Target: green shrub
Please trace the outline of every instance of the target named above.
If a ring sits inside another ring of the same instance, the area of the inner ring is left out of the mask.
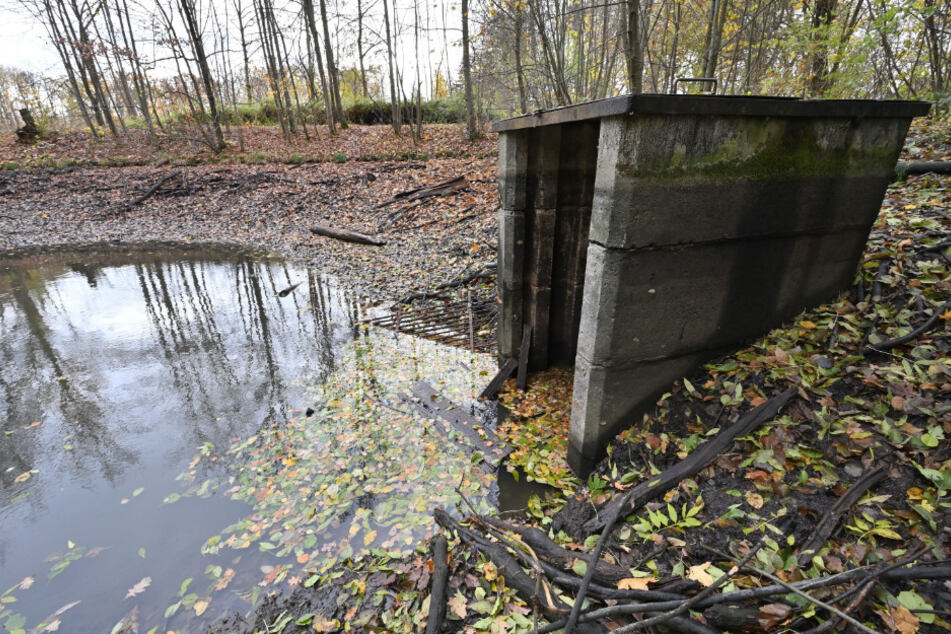
[[[347,156],[342,152],[338,151],[333,153],[332,158],[333,162],[338,163],[345,163],[347,160]]]
[[[15,161],[10,161],[3,163],[3,170],[16,170],[20,168],[20,164]]]

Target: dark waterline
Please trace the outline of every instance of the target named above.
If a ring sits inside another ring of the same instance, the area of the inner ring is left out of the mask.
[[[18,601],[3,604],[0,623],[16,614],[25,615],[27,628],[52,619],[54,612],[79,600],[58,617],[64,623],[60,631],[108,631],[134,607],[143,621],[162,613],[180,590],[181,579],[193,577],[197,586],[208,565],[232,565],[233,555],[198,557],[201,543],[249,511],[247,506],[221,495],[166,501],[177,488],[176,478],[201,447],[223,447],[262,428],[281,424],[295,409],[307,406],[294,380],[308,375],[318,383],[334,370],[337,351],[353,338],[359,308],[350,294],[332,282],[291,264],[205,250],[183,249],[67,254],[0,260],[0,572],[0,593],[32,577],[32,587],[11,593]],[[199,478],[214,477],[225,465],[201,460]],[[148,591],[127,600],[125,592],[149,576]],[[239,570],[257,570],[254,553],[246,554]],[[300,281],[296,291],[281,299],[277,292]]]

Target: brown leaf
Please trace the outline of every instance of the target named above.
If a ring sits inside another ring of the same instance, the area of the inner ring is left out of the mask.
[[[912,614],[906,607],[900,605],[897,607],[885,606],[886,609],[877,609],[873,611],[880,616],[887,627],[892,630],[896,630],[903,634],[913,634],[918,631],[919,619]]]
[[[775,629],[777,625],[786,619],[792,610],[790,606],[780,603],[771,603],[759,607],[758,617],[760,627],[767,631],[771,631]]]

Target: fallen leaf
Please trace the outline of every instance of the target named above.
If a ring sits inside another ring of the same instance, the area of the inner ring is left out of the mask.
[[[760,606],[758,614],[759,623],[760,627],[767,631],[774,631],[779,624],[787,618],[792,609],[789,605],[778,603],[773,603]]]
[[[134,597],[143,592],[148,588],[151,583],[151,578],[148,576],[146,576],[129,589],[125,597],[126,598]]]
[[[78,600],[67,604],[59,608],[54,614],[54,616],[59,616],[80,603],[80,601]]]
[[[896,630],[903,634],[913,634],[918,631],[919,619],[912,614],[906,607],[900,605],[896,607],[886,606],[886,609],[877,609],[873,611],[880,616],[887,627],[892,630]]]
[[[14,480],[14,482],[19,483],[25,482],[26,481],[31,477],[31,473],[28,471],[26,471],[17,476]]]
[[[19,589],[24,590],[28,589],[35,583],[35,578],[31,576],[28,576],[21,581],[18,585]]]
[[[461,593],[457,592],[453,597],[448,600],[447,604],[451,613],[460,619],[465,619],[467,612],[467,600]]]
[[[229,568],[225,571],[221,577],[217,582],[215,586],[216,591],[224,590],[229,584],[235,575],[235,571]]]
[[[655,582],[658,578],[651,576],[647,576],[643,577],[639,577],[625,578],[620,580],[617,585],[618,589],[635,590],[647,590],[649,583]]]
[[[61,619],[57,618],[52,621],[48,624],[46,626],[43,631],[52,632],[58,631],[59,627],[62,623]]]
[[[714,577],[709,573],[705,571],[711,566],[712,562],[706,562],[702,564],[691,566],[688,570],[687,578],[696,581],[705,587],[707,587],[714,583]]]
[[[764,499],[760,494],[751,492],[747,492],[745,498],[747,503],[752,507],[757,510],[762,508],[764,504]]]
[[[197,616],[201,616],[207,609],[209,604],[209,600],[200,600],[195,602],[193,606],[194,611]]]

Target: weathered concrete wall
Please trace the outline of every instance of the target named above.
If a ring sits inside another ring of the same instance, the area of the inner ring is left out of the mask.
[[[888,119],[821,120],[793,118],[619,116],[602,119],[598,163],[577,357],[570,439],[576,467],[598,458],[606,443],[638,413],[648,410],[659,393],[700,363],[759,334],[806,307],[832,298],[850,284],[907,130],[907,121]]]
[[[530,367],[537,370],[562,361],[576,365],[570,442],[572,466],[583,472],[622,426],[633,423],[671,383],[711,357],[755,337],[805,307],[830,299],[851,283],[871,225],[876,217],[912,115],[908,107],[893,116],[881,102],[863,102],[871,116],[858,116],[853,103],[836,102],[836,116],[822,116],[816,102],[713,99],[709,101],[655,97],[610,100],[514,120],[500,134],[500,354],[517,358],[525,324],[532,328]]]

